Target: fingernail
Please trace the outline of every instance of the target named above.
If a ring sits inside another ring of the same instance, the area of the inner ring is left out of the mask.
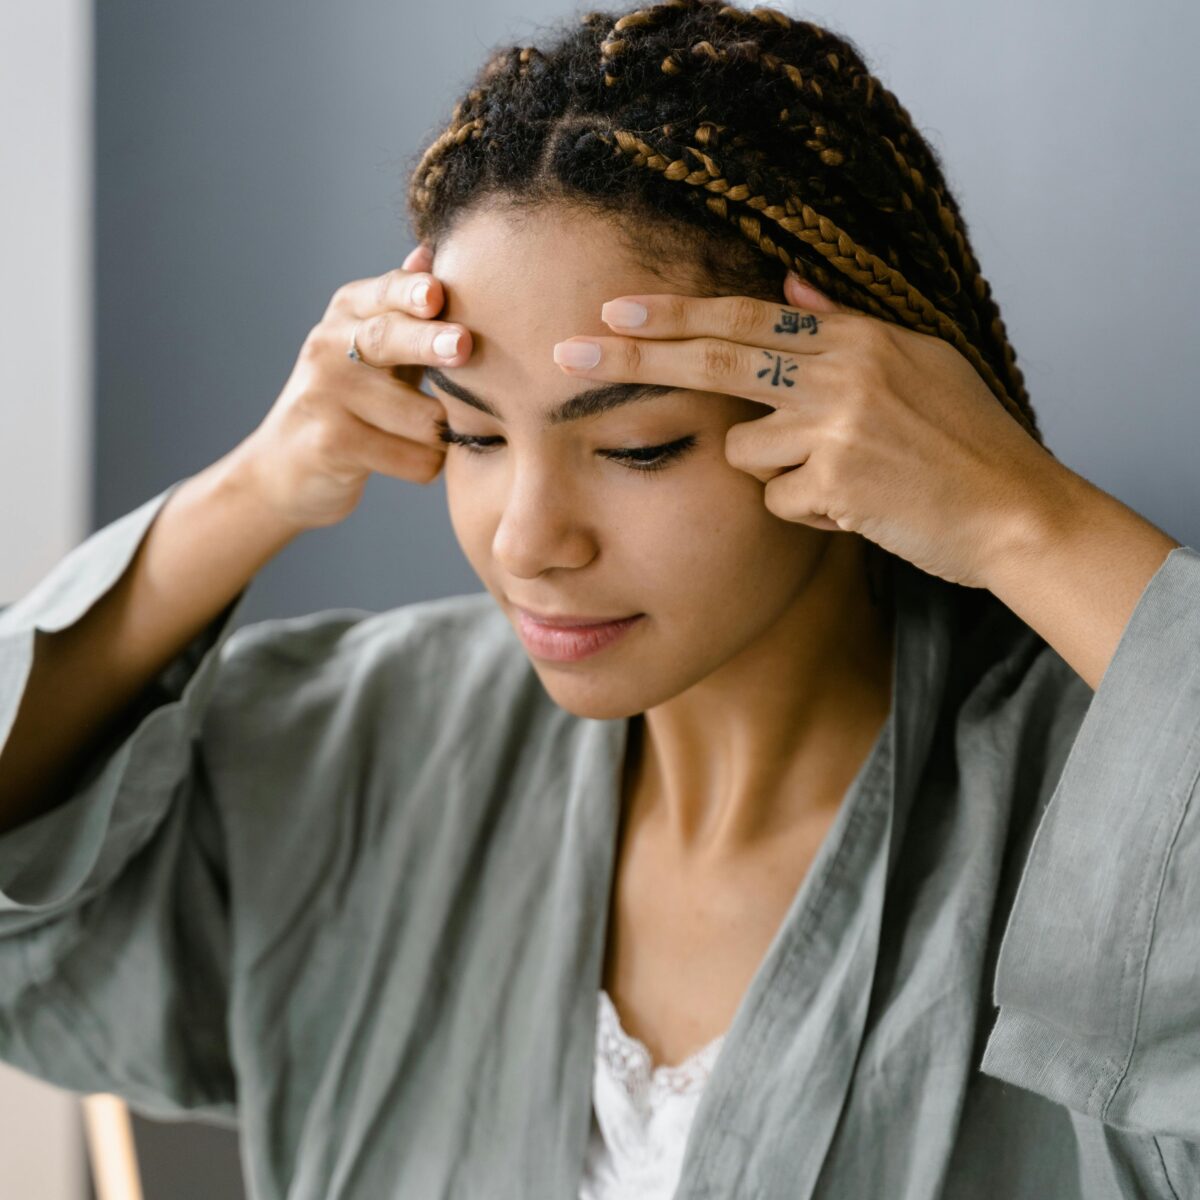
[[[458,353],[460,338],[460,333],[456,331],[445,331],[437,335],[433,341],[434,351],[443,358],[452,358]]]
[[[431,286],[429,280],[419,280],[413,289],[411,296],[412,302],[414,306],[421,307],[425,305],[428,301]]]
[[[560,365],[579,368],[587,368],[594,367],[600,361],[601,353],[600,347],[596,342],[580,341],[574,342],[564,342],[555,344],[553,353],[555,362]]]
[[[626,327],[635,327],[644,324],[648,315],[646,306],[634,301],[614,300],[602,304],[601,315],[602,320],[611,325],[618,325]]]

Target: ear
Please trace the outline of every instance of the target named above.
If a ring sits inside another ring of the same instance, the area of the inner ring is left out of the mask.
[[[792,271],[788,271],[784,283],[784,295],[788,303],[808,311],[823,313],[836,313],[849,311],[842,306],[833,301],[811,284],[801,279]]]

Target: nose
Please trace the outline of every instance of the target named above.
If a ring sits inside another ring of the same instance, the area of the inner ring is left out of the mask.
[[[585,566],[596,556],[597,544],[586,498],[572,485],[567,471],[530,463],[511,473],[501,515],[493,536],[492,553],[498,565],[514,577],[533,578],[553,569],[578,569]]]

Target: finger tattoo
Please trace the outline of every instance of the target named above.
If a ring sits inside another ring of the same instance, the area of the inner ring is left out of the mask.
[[[777,387],[781,385],[788,387],[794,386],[794,380],[787,378],[788,374],[796,370],[796,362],[789,357],[785,361],[782,355],[763,350],[762,353],[769,359],[770,364],[757,372],[757,377],[762,378],[767,375],[771,374],[770,385]]]
[[[781,308],[780,313],[780,322],[774,326],[773,332],[780,333],[796,333],[806,331],[812,335],[816,335],[820,323],[818,318],[815,314],[802,315],[797,311]]]

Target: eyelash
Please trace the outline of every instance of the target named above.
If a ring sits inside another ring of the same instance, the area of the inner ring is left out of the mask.
[[[696,440],[695,435],[688,435],[673,442],[655,446],[602,451],[607,456],[634,471],[648,473],[661,470],[680,457],[694,445]],[[447,445],[460,445],[470,453],[478,455],[486,453],[488,448],[501,441],[499,437],[480,437],[461,434],[451,429],[446,421],[436,420],[439,440]]]

